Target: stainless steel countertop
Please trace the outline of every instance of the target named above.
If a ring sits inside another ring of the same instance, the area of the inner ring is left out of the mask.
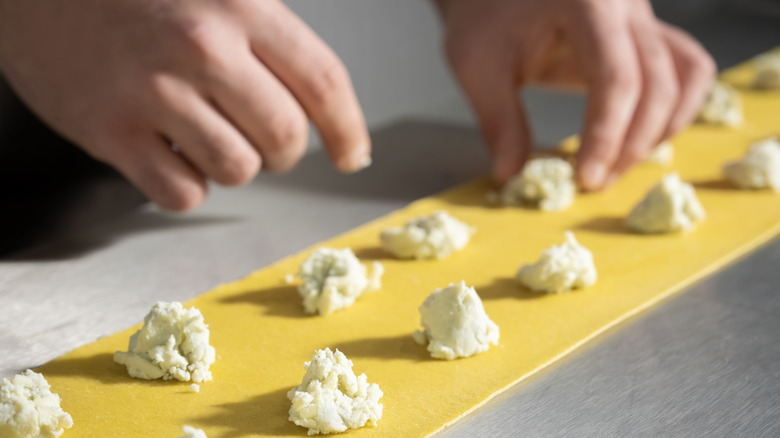
[[[262,176],[245,188],[234,190],[215,189],[204,206],[188,216],[165,214],[143,203],[143,197],[121,180],[108,176],[61,189],[53,199],[3,203],[0,220],[11,217],[13,226],[1,226],[6,241],[37,242],[0,260],[0,378],[43,363],[74,348],[138,322],[155,300],[184,300],[235,279],[291,253],[401,207],[414,200],[485,173],[488,163],[474,128],[410,120],[374,132],[374,166],[351,178],[334,172],[321,154],[309,155],[298,169],[286,176]],[[508,390],[443,432],[443,436],[617,436],[719,436],[780,437],[780,241],[774,242],[649,311],[620,325],[537,375]],[[658,0],[654,4],[661,15],[693,30],[724,67],[780,43],[780,27],[768,19],[748,19],[725,10],[701,14],[697,8],[704,0],[685,2]],[[580,100],[537,97],[531,92],[533,122],[544,143],[577,130]],[[449,119],[466,120],[468,113],[462,107],[443,108]]]
[[[0,269],[0,377],[42,363],[83,344],[138,322],[155,300],[186,300],[220,283],[229,282],[282,257],[400,207],[413,200],[485,173],[488,163],[475,130],[443,124],[405,122],[376,132],[375,165],[355,177],[335,174],[321,153],[310,154],[296,171],[287,176],[263,176],[239,191],[216,189],[204,207],[189,215],[168,215],[140,203],[141,198],[122,181],[108,178],[69,195],[75,210],[58,211],[62,237],[2,260]],[[444,431],[443,436],[780,436],[780,298],[777,268],[780,264],[780,242],[775,242],[653,310],[613,330],[557,364],[490,401],[487,405]],[[101,222],[84,228],[92,216],[101,217]]]

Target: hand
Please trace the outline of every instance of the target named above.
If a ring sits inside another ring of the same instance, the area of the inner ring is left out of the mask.
[[[208,179],[227,186],[248,182],[261,169],[284,171],[294,167],[306,150],[309,117],[319,130],[330,158],[341,171],[351,172],[366,166],[370,155],[370,138],[346,69],[331,49],[278,0],[243,0],[221,1],[197,0],[110,0],[30,1],[0,0],[0,70],[23,100],[49,125],[93,156],[112,165],[162,208],[182,211],[198,205],[206,196]]]
[[[517,96],[517,89],[531,82],[587,90],[587,105],[577,162],[577,178],[582,189],[593,190],[604,188],[651,151],[653,147],[687,126],[694,118],[716,73],[715,63],[704,49],[686,33],[656,19],[647,0],[437,0],[445,22],[447,53],[455,73],[472,105],[494,159],[494,176],[502,184],[521,168],[531,149],[530,133],[524,109]]]

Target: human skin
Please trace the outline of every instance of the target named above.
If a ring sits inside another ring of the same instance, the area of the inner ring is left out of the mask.
[[[494,177],[501,184],[520,170],[531,150],[531,135],[525,111],[517,93],[518,89],[532,83],[587,91],[587,102],[576,167],[578,184],[586,190],[597,190],[608,186],[635,163],[645,158],[658,143],[669,138],[692,122],[715,76],[716,66],[709,54],[688,34],[656,19],[648,0],[436,0],[444,22],[446,51],[454,72],[471,103],[494,161]]]
[[[224,185],[240,185],[252,179],[259,170],[286,171],[295,165],[306,150],[308,119],[317,126],[331,160],[341,171],[353,172],[369,164],[370,140],[362,113],[346,69],[333,51],[279,0],[71,0],[64,2],[40,0],[0,0],[0,70],[19,96],[50,126],[97,158],[117,168],[150,199],[167,210],[187,210],[203,202],[209,179]],[[456,75],[472,104],[495,162],[494,175],[501,184],[521,168],[531,149],[530,131],[516,90],[532,82],[588,90],[588,103],[577,167],[579,184],[586,189],[602,189],[658,144],[691,122],[716,71],[710,56],[687,34],[655,19],[647,0],[437,0],[445,25],[447,53]]]
[[[252,179],[260,169],[283,172],[294,166],[306,151],[309,118],[320,132],[325,148],[337,168],[348,173],[367,166],[370,155],[370,138],[347,71],[335,53],[307,26],[278,0],[81,0],[57,1],[35,0],[0,0],[0,71],[20,97],[41,119],[94,157],[115,167],[150,199],[167,210],[187,210],[201,203],[207,192],[207,179],[226,185],[240,185]]]

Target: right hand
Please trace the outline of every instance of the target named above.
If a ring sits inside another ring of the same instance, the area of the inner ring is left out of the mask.
[[[294,166],[306,151],[309,117],[317,127],[330,158],[340,171],[351,172],[364,168],[370,158],[370,140],[362,113],[346,69],[334,52],[279,0],[169,0],[72,0],[68,1],[0,0],[0,70],[21,98],[50,126],[97,158],[118,169],[151,200],[167,210],[187,210],[201,203],[207,193],[207,179],[229,186],[249,182],[259,170],[284,171]]]
[[[495,180],[502,184],[521,169],[531,150],[530,129],[522,103],[517,96],[517,90],[532,83],[587,91],[587,104],[577,159],[577,181],[586,191],[603,189],[648,155],[652,148],[681,130],[693,121],[714,78],[716,68],[711,56],[688,34],[657,19],[648,0],[437,0],[444,20],[447,52],[455,73],[472,104],[488,146],[493,151]]]

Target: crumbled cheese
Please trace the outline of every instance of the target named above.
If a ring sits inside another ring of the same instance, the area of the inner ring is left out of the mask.
[[[676,173],[671,173],[663,177],[663,179],[651,189],[640,203],[635,206],[626,219],[626,226],[631,230],[642,233],[666,233],[680,231],[688,231],[694,228],[695,224],[705,219],[706,214],[696,195],[693,187],[689,184],[682,182]]]
[[[522,171],[511,179],[505,186],[499,195],[501,203],[508,206],[524,206],[536,208],[547,211],[557,211],[564,210],[570,206],[574,199],[576,191],[576,187],[573,178],[574,173],[571,165],[565,160],[555,157],[533,159],[526,163]]]
[[[755,68],[756,74],[754,78],[753,84],[753,88],[766,90],[775,89],[780,89],[780,52],[776,52],[764,55],[755,60]]]
[[[583,288],[593,285],[597,279],[597,274],[592,253],[586,248],[578,243],[573,233],[568,230],[565,234],[565,242],[560,245],[555,245],[543,252],[539,260],[534,264],[521,266],[517,273],[516,277],[522,284],[533,291],[553,293],[562,293],[578,288]]]
[[[63,411],[60,405],[60,397],[50,391],[50,386],[43,376],[30,370],[10,378],[0,379],[0,437],[7,438],[28,438],[32,437],[49,438],[59,437],[63,432],[73,426],[73,421],[70,415]]]
[[[770,138],[753,144],[745,156],[739,161],[727,164],[724,168],[724,174],[735,186],[741,189],[759,189],[770,188],[780,193],[780,138]]]
[[[429,216],[422,216],[409,221],[402,227],[394,227],[384,230],[380,236],[382,245],[385,249],[399,258],[432,259],[443,259],[464,248],[474,232],[474,228],[449,215],[446,211],[438,211]]]
[[[673,163],[674,157],[674,147],[672,143],[668,141],[664,141],[655,147],[648,156],[645,160],[645,162],[657,164],[664,166],[669,166]]]
[[[190,385],[190,390],[193,392],[198,393],[200,390],[200,385],[194,383]]]
[[[415,341],[422,345],[428,344],[427,348],[432,357],[451,360],[461,357],[468,357],[487,350],[491,344],[498,345],[499,335],[499,327],[487,316],[480,298],[473,287],[467,287],[464,281],[459,283],[451,284],[446,288],[433,291],[419,308],[423,330],[416,330],[413,335]]]
[[[184,425],[182,428],[184,435],[178,438],[207,438],[207,437],[204,431],[187,425]]]
[[[342,432],[348,429],[358,429],[368,424],[375,426],[382,415],[383,406],[379,401],[383,393],[377,384],[368,384],[366,374],[356,376],[352,368],[354,363],[338,350],[334,352],[327,348],[315,352],[310,362],[306,362],[304,366],[306,370],[302,383],[288,392],[288,397],[292,403],[289,413],[289,420],[300,426],[308,428],[308,435]]]
[[[341,249],[321,248],[313,252],[302,264],[298,274],[302,282],[297,288],[303,299],[304,312],[311,314],[329,315],[335,311],[348,307],[354,303],[357,298],[367,291],[379,289],[384,268],[379,262],[374,261],[371,276],[367,276],[367,270],[349,248]]]
[[[128,352],[115,352],[114,361],[127,367],[130,376],[142,379],[156,379],[188,381],[199,383],[211,380],[210,366],[215,360],[215,350],[209,343],[209,330],[200,311],[195,308],[185,309],[180,302],[158,302],[145,317],[143,327],[130,338]]]
[[[295,281],[295,277],[293,274],[289,273],[287,274],[286,274],[284,278],[284,282],[289,285],[293,284]]]
[[[720,125],[735,126],[740,126],[743,122],[743,115],[741,99],[738,92],[731,86],[717,80],[712,86],[698,116],[698,120],[703,123]]]

